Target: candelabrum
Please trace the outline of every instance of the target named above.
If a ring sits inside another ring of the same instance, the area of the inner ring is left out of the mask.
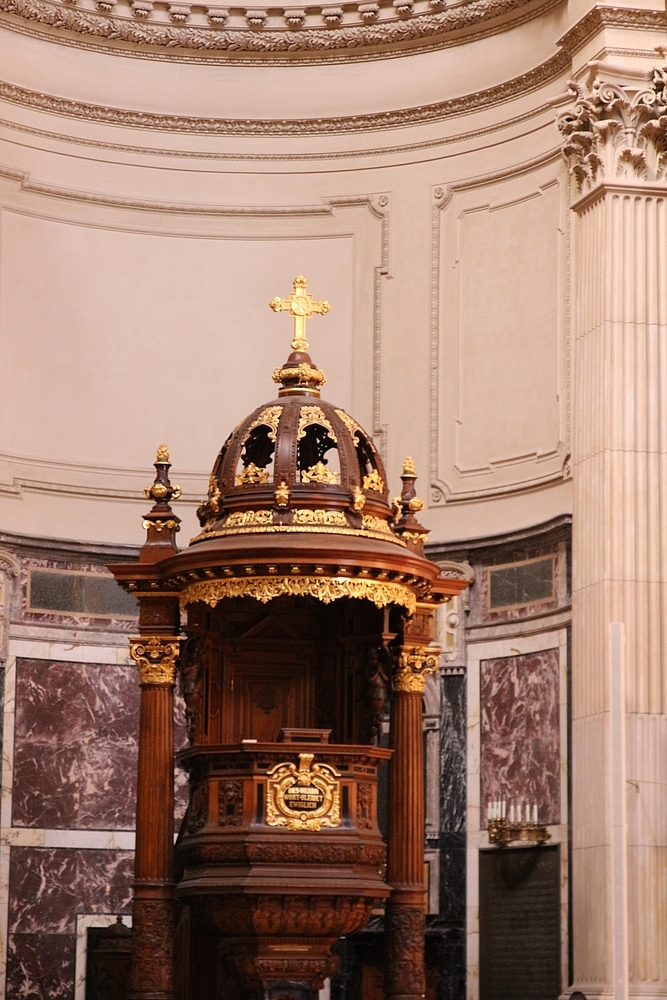
[[[495,800],[489,802],[487,806],[487,829],[490,843],[503,848],[513,842],[518,842],[528,845],[542,845],[550,839],[550,835],[545,826],[539,824],[537,803],[509,803],[509,810],[507,800]]]

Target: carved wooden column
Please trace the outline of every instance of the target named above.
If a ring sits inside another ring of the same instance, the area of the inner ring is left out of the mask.
[[[589,996],[663,996],[667,991],[665,884],[667,785],[667,547],[664,540],[667,503],[667,157],[664,126],[667,119],[667,66],[641,80],[632,64],[624,81],[617,60],[608,70],[613,83],[605,82],[605,61],[595,64],[598,79],[589,92],[573,85],[573,107],[559,118],[564,154],[571,173],[574,217],[573,550],[572,769],[573,781],[573,924],[574,986]]]
[[[169,499],[180,494],[179,488],[171,486],[168,476],[169,458],[166,448],[161,446],[155,463],[156,481],[145,493],[156,502],[144,521],[148,539],[139,554],[144,573],[136,577],[154,590],[138,590],[140,610],[139,625],[140,636],[130,639],[130,653],[137,666],[141,688],[138,767],[131,990],[131,1000],[173,1000],[174,739],[173,734],[174,687],[179,647],[180,612],[177,598],[160,592],[157,580],[150,582],[151,565],[176,553],[174,534],[179,529],[179,521],[170,510]],[[137,582],[129,582],[129,590],[137,589]]]
[[[390,766],[388,828],[388,881],[392,889],[386,912],[386,995],[394,1000],[417,1000],[425,994],[424,942],[425,920],[424,849],[424,794],[422,704],[427,674],[435,670],[439,663],[439,648],[410,643],[411,626],[426,639],[430,637],[433,612],[420,606],[413,622],[408,624],[393,676],[393,694],[391,714],[391,742],[394,753]]]

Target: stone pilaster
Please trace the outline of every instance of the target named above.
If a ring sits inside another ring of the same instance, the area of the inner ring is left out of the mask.
[[[573,718],[573,935],[575,986],[589,997],[663,997],[667,991],[667,752],[667,337],[667,69],[655,69],[649,82],[624,86],[599,81],[587,94],[577,86],[574,107],[559,118],[564,155],[573,179],[574,241],[573,324],[573,475],[574,479],[572,712]],[[627,780],[621,789],[617,777],[624,767]]]

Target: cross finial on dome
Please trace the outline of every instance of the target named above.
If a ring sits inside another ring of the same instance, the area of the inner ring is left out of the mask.
[[[275,312],[286,311],[294,318],[294,335],[291,346],[294,351],[306,352],[309,346],[306,337],[306,320],[316,314],[325,314],[330,311],[331,306],[327,300],[314,301],[312,295],[307,292],[307,279],[300,275],[295,278],[293,284],[294,292],[286,299],[274,297],[269,304]]]

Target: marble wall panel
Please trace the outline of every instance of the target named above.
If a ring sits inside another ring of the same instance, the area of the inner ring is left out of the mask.
[[[24,1000],[73,1000],[74,994],[75,959],[75,937],[71,935],[36,934],[13,934],[9,936],[7,959],[6,997]]]
[[[130,913],[130,907],[134,857],[132,852],[112,850],[11,847],[9,894],[9,934],[75,935],[77,913]]]
[[[454,832],[461,832],[465,830],[466,805],[466,776],[467,766],[466,747],[467,733],[465,675],[445,675],[442,680],[441,761],[441,810],[440,825],[441,831]]]
[[[134,668],[121,665],[87,664],[25,659],[17,661],[15,755],[13,790],[13,825],[49,828],[131,829],[134,825],[139,692]]]
[[[9,911],[6,996],[23,1000],[74,1000],[74,987],[77,913],[129,913],[134,858],[131,852],[106,850],[58,849],[12,847],[10,856]]]
[[[559,699],[559,649],[551,649],[537,653],[483,661],[480,665],[481,735],[481,826],[485,828],[487,802],[503,798],[510,802],[538,802],[539,822],[547,825],[560,823],[560,722]]]

